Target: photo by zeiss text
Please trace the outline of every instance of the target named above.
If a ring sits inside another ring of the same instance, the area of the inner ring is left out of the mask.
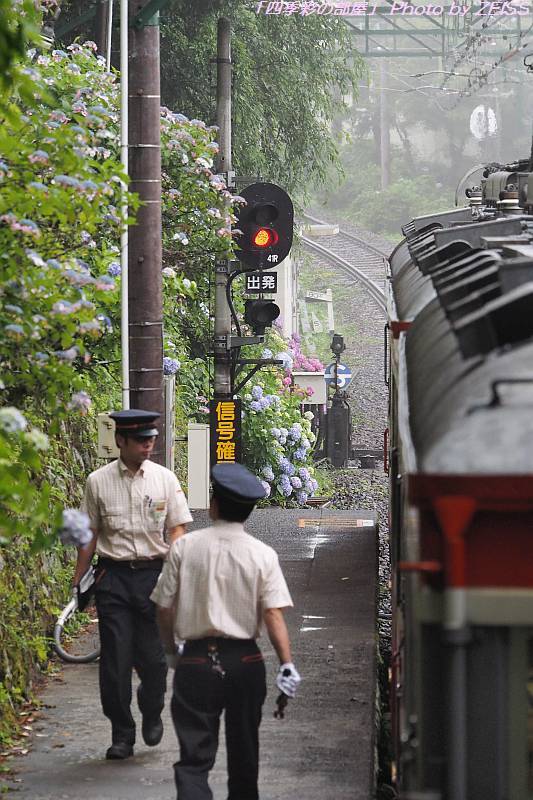
[[[422,5],[413,5],[407,2],[399,2],[395,0],[391,5],[389,14],[415,16],[439,16],[443,14],[461,17],[469,13],[475,16],[496,16],[500,15],[511,16],[518,15],[522,16],[530,13],[530,6],[526,4],[522,5],[516,5],[510,0],[503,0],[499,2],[483,2],[478,5],[459,4],[454,2],[449,6],[428,4]]]

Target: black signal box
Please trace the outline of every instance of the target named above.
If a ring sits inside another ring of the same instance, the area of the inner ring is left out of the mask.
[[[242,232],[234,237],[238,247],[237,258],[247,266],[262,270],[278,266],[287,256],[292,246],[294,214],[293,204],[288,194],[280,187],[271,183],[255,183],[245,188],[240,195],[248,202],[235,211],[237,217],[236,228]]]

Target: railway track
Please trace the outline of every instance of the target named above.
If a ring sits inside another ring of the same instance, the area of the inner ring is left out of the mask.
[[[350,232],[339,230],[338,234],[327,236],[321,236],[320,243],[302,234],[302,240],[306,248],[315,254],[322,257],[339,268],[351,281],[360,283],[377,304],[381,310],[385,311],[386,306],[385,302],[384,283],[386,272],[387,255],[377,247],[368,243],[362,238]],[[315,224],[328,224],[323,221],[305,213],[303,218]]]

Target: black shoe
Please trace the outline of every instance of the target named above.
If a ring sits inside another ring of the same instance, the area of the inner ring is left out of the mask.
[[[163,725],[160,715],[154,720],[143,720],[142,727],[142,734],[144,742],[149,746],[153,747],[159,744],[163,735]]]
[[[123,760],[128,758],[134,754],[133,746],[125,742],[116,742],[109,747],[106,753],[106,759],[111,760]]]

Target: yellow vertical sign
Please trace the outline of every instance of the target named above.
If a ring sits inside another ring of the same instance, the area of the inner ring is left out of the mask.
[[[210,402],[211,453],[211,465],[222,463],[241,463],[241,400],[219,400],[215,399]]]

